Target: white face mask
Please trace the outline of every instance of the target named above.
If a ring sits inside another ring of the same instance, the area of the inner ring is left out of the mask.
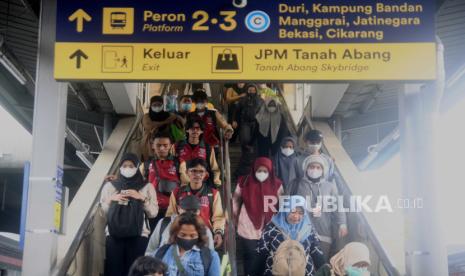
[[[125,168],[121,167],[120,170],[121,175],[125,177],[126,178],[130,178],[134,176],[137,172],[137,168],[127,168],[129,167]]]
[[[311,153],[312,153],[316,152],[320,150],[322,145],[321,144],[321,143],[317,144],[309,144],[308,147]]]
[[[322,170],[318,169],[312,169],[307,171],[308,176],[313,179],[317,179],[321,177],[323,173]]]
[[[151,110],[156,113],[161,112],[163,110],[163,106],[151,106]]]
[[[205,109],[206,105],[205,103],[198,103],[197,105],[196,103],[196,107],[198,110],[202,110]]]
[[[294,149],[290,148],[286,148],[288,147],[284,148],[281,148],[281,150],[282,154],[288,157],[294,153],[295,152]]]
[[[269,173],[267,172],[256,172],[256,174],[255,175],[257,179],[261,182],[263,182],[269,177]]]
[[[267,107],[267,108],[270,113],[274,113],[277,109],[277,107],[272,107],[274,106],[270,107]]]

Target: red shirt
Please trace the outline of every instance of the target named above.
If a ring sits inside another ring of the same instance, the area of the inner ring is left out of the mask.
[[[157,159],[150,162],[148,173],[148,178],[149,182],[153,185],[156,191],[158,204],[160,209],[167,209],[169,205],[169,198],[171,196],[164,193],[159,192],[158,185],[158,180],[163,180],[174,181],[180,183],[179,177],[177,173],[178,169],[175,161],[171,159],[161,160]],[[156,164],[156,169],[154,165],[154,164]]]
[[[199,158],[205,160],[207,160],[208,156],[207,155],[207,149],[205,145],[202,140],[199,144],[193,146],[187,142],[185,141],[181,141],[183,142],[179,142],[176,146],[176,151],[179,159],[183,161],[189,161],[193,159]]]
[[[220,141],[219,142],[218,133],[216,127],[216,111],[206,109],[204,115],[200,116],[197,114],[193,116],[199,116],[200,118],[204,123],[204,139],[205,143],[214,147],[214,146],[218,145]]]
[[[176,202],[178,203],[185,197],[189,195],[193,195],[199,198],[200,202],[200,215],[204,222],[206,226],[212,229],[211,217],[213,213],[213,210],[210,210],[210,206],[213,206],[213,202],[218,192],[216,189],[207,187],[205,183],[199,192],[198,190],[195,194],[188,185],[176,188],[173,192],[176,197]],[[212,201],[210,204],[210,200]]]

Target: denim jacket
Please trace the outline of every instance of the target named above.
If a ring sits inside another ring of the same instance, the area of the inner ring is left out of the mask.
[[[202,276],[206,275],[204,271],[199,247],[195,246],[190,250],[185,252],[183,256],[179,258],[185,270],[185,275],[194,276]],[[168,276],[176,276],[180,275],[175,259],[174,259],[172,250],[178,247],[170,246],[161,260],[168,266]],[[207,275],[210,276],[216,276],[220,275],[220,262],[218,254],[213,250],[209,249],[212,257],[210,268]],[[158,249],[151,255],[155,256]],[[179,249],[177,253],[179,256]]]

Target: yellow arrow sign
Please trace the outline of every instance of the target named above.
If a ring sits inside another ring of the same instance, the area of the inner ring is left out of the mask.
[[[82,9],[79,9],[69,16],[68,20],[71,22],[76,21],[76,29],[79,33],[83,31],[84,24],[84,20],[88,22],[92,20],[92,17],[88,14]]]

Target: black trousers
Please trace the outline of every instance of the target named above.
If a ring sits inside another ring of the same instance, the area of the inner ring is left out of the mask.
[[[242,122],[240,131],[241,151],[240,164],[237,168],[235,175],[237,177],[249,174],[254,161],[256,153],[255,152],[254,141],[255,143],[254,135],[255,133],[256,123],[252,122]]]
[[[237,236],[237,256],[243,260],[243,267],[244,275],[249,275],[251,276],[258,275],[256,271],[258,267],[256,261],[257,253],[256,249],[258,244],[258,240],[252,240],[246,239],[238,235]]]
[[[104,276],[127,276],[131,265],[137,258],[144,255],[148,242],[148,238],[144,237],[122,238],[115,238],[110,236],[106,236],[106,247],[105,270]]]

